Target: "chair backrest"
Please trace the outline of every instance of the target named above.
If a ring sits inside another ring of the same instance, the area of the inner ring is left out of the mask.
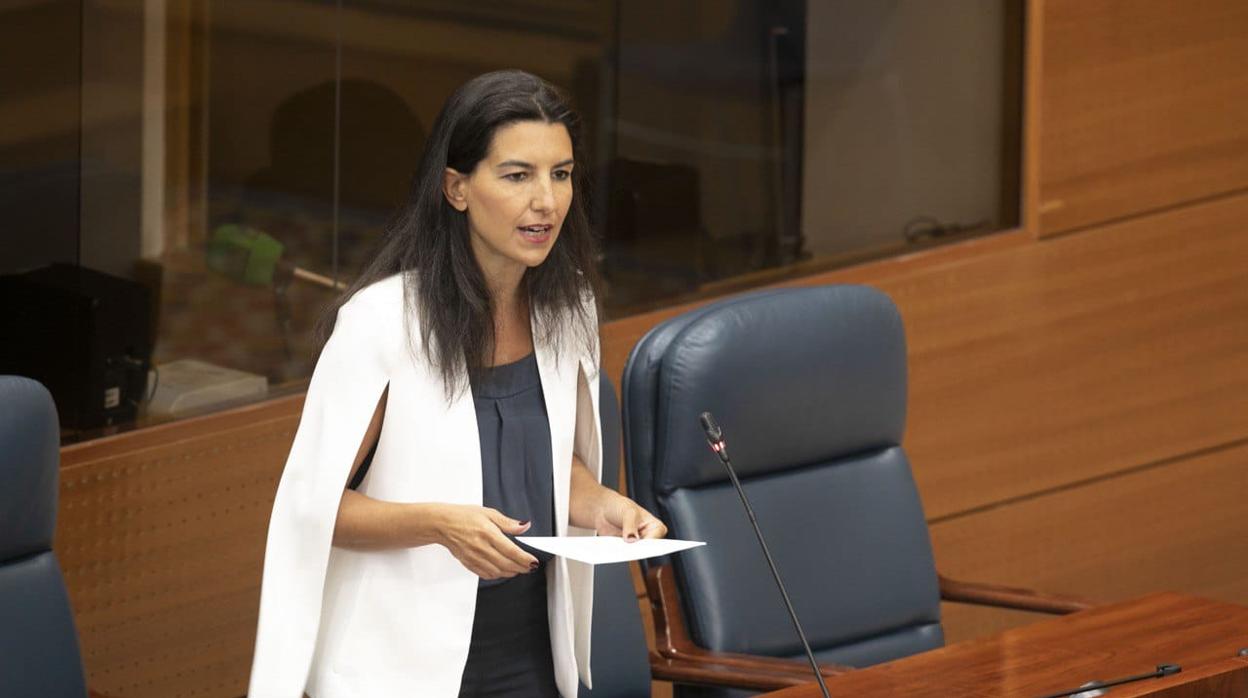
[[[802,651],[743,509],[722,465],[707,447],[697,416],[710,410],[723,428],[729,451],[813,648],[820,660],[861,667],[942,645],[939,593],[927,526],[907,458],[901,447],[906,408],[906,348],[900,315],[888,296],[864,286],[829,286],[753,293],[716,303],[662,323],[639,342],[628,359],[622,388],[629,491],[666,521],[673,537],[708,541],[708,545],[673,557],[672,562],[692,640],[713,650],[795,657]]]
[[[581,686],[579,694],[582,698],[638,698],[650,695],[650,674],[648,653],[637,594],[633,585],[628,564],[611,564],[596,566],[594,580],[594,607],[591,643],[591,670],[595,687],[592,691]],[[621,433],[620,412],[615,390],[604,372],[600,372],[600,415],[602,427],[603,469],[603,484],[614,489],[618,488],[620,462],[619,458]]]
[[[50,393],[36,381],[16,376],[0,376],[0,696],[86,696],[83,667],[70,605],[58,563],[52,551],[58,493],[59,442],[58,419]]]

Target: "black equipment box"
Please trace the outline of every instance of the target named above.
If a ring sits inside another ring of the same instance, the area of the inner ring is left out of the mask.
[[[75,265],[55,264],[30,271],[0,276],[0,373],[22,375],[37,379],[49,389],[57,405],[62,427],[73,429],[91,429],[133,420],[146,390],[153,342],[151,296],[145,285]]]

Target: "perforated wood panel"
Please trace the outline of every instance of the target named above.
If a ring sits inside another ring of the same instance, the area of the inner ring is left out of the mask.
[[[191,696],[233,697],[245,694],[254,638],[264,539],[276,484],[296,428],[298,402],[286,403],[290,415],[237,424],[146,449],[108,454],[67,465],[62,469],[61,500],[56,545],[75,613],[91,688],[127,698]]]

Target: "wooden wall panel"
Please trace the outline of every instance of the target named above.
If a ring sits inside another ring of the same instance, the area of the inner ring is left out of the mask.
[[[900,307],[908,334],[911,376],[909,426],[906,439],[928,515],[934,519],[1248,437],[1248,265],[1248,196],[1235,196],[1039,243],[1005,248],[872,278],[852,270],[814,276],[793,283],[867,282],[889,293]],[[624,319],[604,327],[604,364],[617,380],[628,348],[652,326],[675,311]]]
[[[1039,232],[1049,235],[1248,187],[1248,4],[1238,0],[1036,0],[1043,32],[1036,57],[1041,63],[1038,88],[1040,122],[1033,125],[1039,140]]]
[[[127,698],[165,698],[178,695],[237,696],[245,694],[254,638],[264,538],[276,483],[292,439],[301,400],[287,399],[209,418],[66,449],[62,471],[56,546],[74,611],[91,688]]]
[[[1159,590],[1178,590],[1248,605],[1248,511],[1243,502],[1248,489],[1248,439],[1234,445],[1202,455],[1140,469],[1075,488],[1045,494],[1007,505],[937,523],[930,527],[939,567],[951,576],[1079,594],[1101,601],[1120,600]],[[957,641],[1028,622],[1040,616],[946,604],[944,611],[949,640]]]
[[[910,341],[911,397],[907,441],[929,517],[936,518],[1234,441],[1248,435],[1248,247],[1248,196],[1236,196],[1048,241],[922,275],[879,283],[900,305]]]

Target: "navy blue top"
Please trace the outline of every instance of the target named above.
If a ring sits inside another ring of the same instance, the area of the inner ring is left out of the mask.
[[[518,361],[485,369],[471,384],[478,425],[482,468],[483,506],[493,508],[514,519],[532,522],[525,535],[555,536],[553,503],[554,499],[550,427],[535,353],[531,353]],[[547,553],[521,545],[543,563],[553,556]],[[504,580],[481,580],[482,587],[501,584]]]
[[[493,508],[514,519],[532,522],[525,535],[555,536],[553,504],[554,500],[550,427],[535,354],[531,353],[518,361],[485,369],[471,383],[479,434],[483,490],[482,506]],[[352,489],[358,488],[371,464],[375,444],[348,486]],[[550,554],[520,544],[524,549],[543,563],[552,558]],[[480,586],[493,586],[508,580],[481,580]]]

